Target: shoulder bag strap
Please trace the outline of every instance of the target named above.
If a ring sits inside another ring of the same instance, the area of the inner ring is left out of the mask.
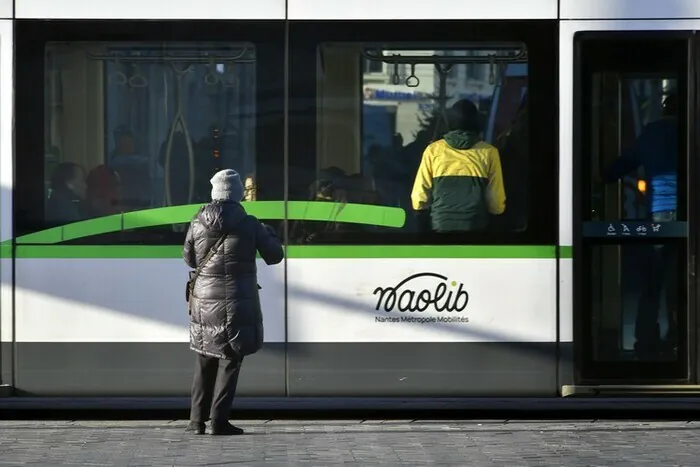
[[[218,249],[224,240],[228,236],[225,234],[219,238],[215,244],[209,251],[200,264],[196,269],[194,274],[191,280],[191,286],[193,287],[202,269],[206,265],[213,255]]]

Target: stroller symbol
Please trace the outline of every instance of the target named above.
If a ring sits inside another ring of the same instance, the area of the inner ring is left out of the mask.
[[[661,224],[653,224],[651,225],[653,232],[659,232],[659,231]]]

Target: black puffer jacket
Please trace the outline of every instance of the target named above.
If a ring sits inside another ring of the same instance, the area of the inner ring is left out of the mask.
[[[239,203],[216,201],[202,207],[191,223],[186,238],[183,254],[186,263],[194,269],[201,263],[209,251],[223,234],[229,234],[216,252],[203,267],[194,287],[190,300],[190,348],[198,353],[216,358],[233,359],[257,352],[262,345],[263,333],[261,312],[258,291],[256,260],[256,252],[260,252],[263,259],[268,265],[280,263],[285,258],[281,243],[272,230],[267,228],[254,217],[247,214]]]

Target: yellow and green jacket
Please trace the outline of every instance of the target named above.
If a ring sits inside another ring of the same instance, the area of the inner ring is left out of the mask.
[[[444,138],[430,144],[424,152],[415,180],[411,195],[413,209],[417,211],[430,210],[431,225],[433,230],[440,232],[480,230],[486,227],[489,213],[495,215],[502,214],[505,210],[506,199],[499,153],[495,147],[481,140],[476,133],[456,130],[447,133]]]

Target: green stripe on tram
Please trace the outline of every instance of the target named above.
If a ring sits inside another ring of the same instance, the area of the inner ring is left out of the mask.
[[[302,246],[289,246],[288,258],[404,258],[409,259],[413,258],[458,259],[470,258],[475,259],[555,259],[555,246],[521,245],[409,245],[405,246],[387,245],[365,246],[335,245],[331,246],[317,245],[306,245]]]
[[[116,259],[120,258],[165,259],[181,258],[182,249],[181,245],[63,245],[62,242],[125,230],[189,223],[202,204],[186,205],[156,208],[91,219],[24,235],[16,239],[15,258],[91,258]],[[332,258],[476,258],[553,259],[557,256],[556,247],[551,245],[515,245],[493,246],[461,245],[426,246],[372,245],[290,245],[286,247],[287,257],[293,259]],[[407,213],[401,208],[371,205],[304,201],[288,201],[286,218],[292,221],[332,221],[395,228],[404,227]],[[243,203],[248,213],[262,220],[283,220],[285,216],[285,201],[256,201]],[[12,241],[0,243],[0,255],[4,258],[12,257]],[[559,253],[561,258],[571,257],[571,247],[561,246]]]
[[[16,244],[53,244],[98,235],[140,228],[144,228],[184,223],[189,223],[202,205],[198,204],[190,204],[135,211],[77,222],[21,236],[16,239]],[[287,206],[287,219],[294,221],[331,221],[397,228],[403,227],[406,219],[405,211],[400,208],[361,204],[301,201],[288,201]],[[283,220],[285,216],[285,201],[255,201],[242,203],[248,213],[264,220]]]

